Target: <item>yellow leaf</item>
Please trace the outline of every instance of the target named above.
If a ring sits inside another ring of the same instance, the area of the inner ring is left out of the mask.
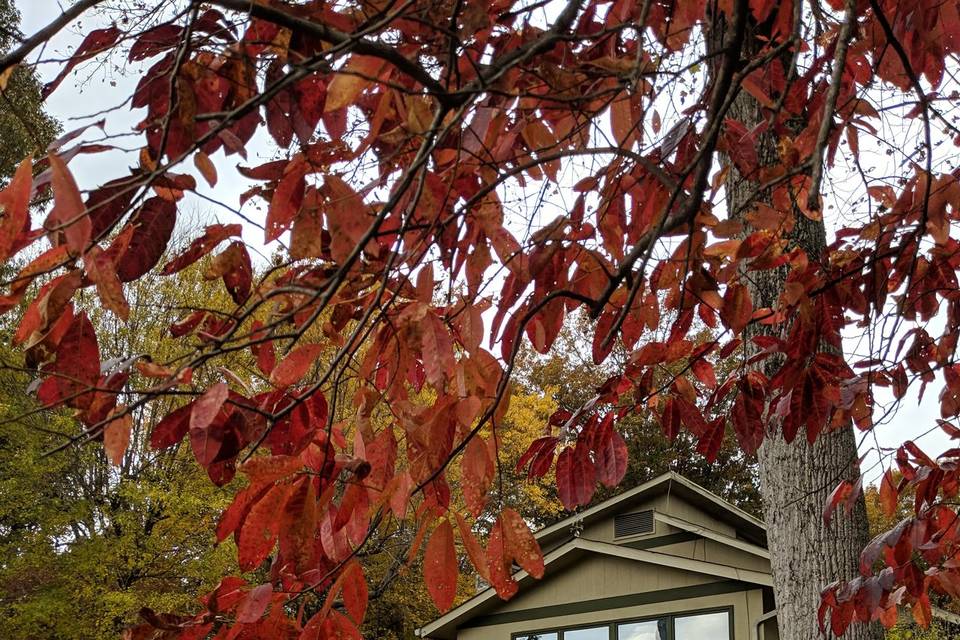
[[[371,80],[375,78],[384,64],[382,60],[369,56],[353,55],[340,71],[338,71],[328,88],[324,111],[329,112],[345,107],[353,103],[360,94],[371,84]]]
[[[2,72],[0,72],[0,91],[5,91],[8,85],[9,80],[17,66],[18,65],[12,65]]]

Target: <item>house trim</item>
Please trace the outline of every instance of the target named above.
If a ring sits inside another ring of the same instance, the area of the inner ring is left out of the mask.
[[[723,581],[698,585],[639,593],[570,603],[559,605],[552,605],[478,617],[460,628],[471,628],[514,623],[546,618],[589,613],[681,600],[740,592],[749,589],[749,585],[735,581]],[[700,609],[668,614],[677,617],[706,612]],[[652,617],[638,617],[634,616],[612,621],[621,622],[637,620],[652,619]],[[590,622],[569,626],[568,628],[590,626]],[[538,631],[533,629],[513,635],[522,635]],[[711,611],[724,610],[728,608],[715,608]]]
[[[703,537],[728,546],[733,547],[765,559],[770,559],[769,551],[761,547],[712,530],[708,528],[685,521],[678,518],[657,512],[654,515],[655,520],[676,528],[681,529],[696,537]]]
[[[621,494],[562,520],[537,532],[534,536],[539,540],[567,532],[577,522],[585,522],[615,511],[619,505],[630,501],[663,485],[675,484],[684,490],[711,504],[740,523],[765,533],[767,528],[763,522],[675,472],[670,471]]]
[[[545,568],[571,552],[579,551],[609,556],[694,572],[736,582],[741,585],[745,583],[772,587],[772,577],[766,573],[738,568],[699,560],[685,558],[643,549],[636,549],[620,545],[575,538],[544,555]],[[488,588],[436,620],[418,630],[419,637],[426,637],[442,628],[467,616],[472,610],[497,597],[495,589]],[[522,585],[531,578],[525,571],[519,571],[512,576]],[[652,597],[671,590],[664,590],[632,594],[636,596],[648,595]]]

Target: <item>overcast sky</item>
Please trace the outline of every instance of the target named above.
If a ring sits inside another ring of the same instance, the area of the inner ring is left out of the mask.
[[[105,66],[81,65],[80,69],[69,76],[48,101],[48,111],[62,122],[65,132],[102,117],[85,117],[114,107],[131,93],[139,78],[140,67],[118,70]],[[892,423],[879,428],[865,438],[863,453],[875,447],[877,440],[882,447],[896,446],[906,439],[915,438],[935,427],[935,420],[939,415],[939,386],[928,389],[921,405],[917,405],[915,396],[908,396]],[[89,188],[126,173],[127,167],[135,165],[139,138],[128,136],[117,140],[114,144],[130,149],[129,153],[117,152],[77,157],[70,166],[82,188]],[[239,179],[234,167],[240,161],[235,155],[227,159],[219,152],[213,159],[219,170],[220,181],[212,190],[197,176],[202,195],[237,208],[240,194],[251,186],[249,182]],[[65,59],[89,30],[105,26],[94,17],[89,17],[58,35],[39,55],[40,60]],[[22,15],[21,30],[28,34],[35,32],[60,13],[62,4],[56,0],[15,0]],[[236,222],[235,213],[192,195],[185,208],[196,212],[204,224],[215,221]],[[112,136],[131,133],[144,111],[132,112],[125,106],[109,114],[107,134]],[[928,453],[935,455],[954,445],[938,428],[917,440]],[[269,159],[274,150],[261,133],[248,148],[249,159],[242,164],[254,165]],[[263,249],[263,233],[252,225],[246,224],[244,237],[253,252],[270,253],[270,248]],[[864,465],[869,480],[875,480],[882,471],[875,450],[867,455]],[[40,64],[39,71],[43,79],[50,79],[58,72],[60,64]],[[242,212],[257,222],[262,222],[264,213],[251,204]],[[94,129],[94,138],[102,133]],[[38,60],[35,53],[29,60]]]

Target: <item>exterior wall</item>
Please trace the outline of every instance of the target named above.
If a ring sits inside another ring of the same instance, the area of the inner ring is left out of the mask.
[[[736,530],[731,526],[715,518],[675,496],[667,494],[654,497],[648,500],[625,507],[620,513],[629,513],[652,509],[662,514],[668,515],[698,525],[706,527],[716,532],[732,537],[736,537]],[[586,527],[580,537],[606,542],[615,543],[663,535],[673,529],[660,522],[656,522],[655,533],[614,540],[613,515]]]
[[[659,566],[642,564],[635,561],[609,556],[589,555],[556,573],[545,578],[498,607],[497,612],[509,612],[547,606],[620,596],[625,594],[649,592],[695,586],[718,581],[715,577]]]
[[[712,540],[700,538],[695,540],[660,546],[648,549],[660,553],[672,555],[763,572],[770,573],[770,563],[768,559],[723,544]]]
[[[733,640],[759,640],[753,623],[762,613],[762,592],[758,589],[724,594],[665,601],[656,603],[563,615],[538,616],[536,610],[529,610],[529,619],[515,620],[503,623],[463,628],[458,631],[457,640],[511,640],[514,634],[528,631],[621,621],[639,618],[649,618],[671,613],[681,613],[732,607]],[[765,640],[775,637],[768,634]]]

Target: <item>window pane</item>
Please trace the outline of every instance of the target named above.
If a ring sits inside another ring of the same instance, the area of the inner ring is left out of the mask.
[[[657,621],[650,621],[622,624],[618,625],[618,633],[617,640],[666,640],[666,620],[661,620]]]
[[[557,632],[546,632],[542,633],[535,633],[523,636],[516,637],[516,640],[557,640],[558,636]]]
[[[729,621],[729,612],[719,612],[708,614],[679,617],[675,619],[676,640],[729,640],[730,636]]]
[[[598,627],[572,630],[564,632],[564,640],[609,640],[610,636],[609,626]]]

